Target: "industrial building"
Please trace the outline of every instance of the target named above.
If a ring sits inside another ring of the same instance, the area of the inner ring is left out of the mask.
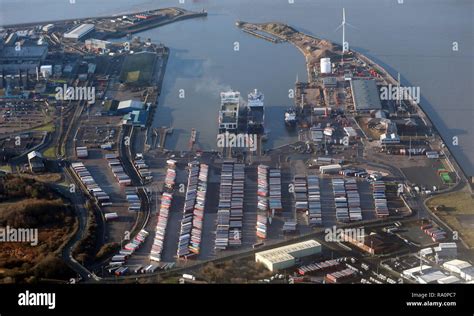
[[[379,110],[382,108],[379,91],[376,84],[375,80],[351,80],[351,87],[354,106],[355,110],[359,112],[369,112],[372,110]]]
[[[85,42],[85,46],[88,51],[99,52],[105,52],[109,47],[111,43],[107,41],[96,39],[87,39]]]
[[[64,33],[64,38],[76,40],[78,40],[94,30],[95,28],[94,24],[82,24],[67,33]]]
[[[148,116],[148,111],[144,110],[133,110],[132,112],[125,114],[123,118],[122,123],[126,125],[132,125],[132,126],[145,128]]]
[[[437,283],[438,281],[439,280],[444,279],[448,276],[443,273],[443,272],[439,270],[434,268],[429,268],[431,269],[426,269],[421,272],[417,273],[414,274],[418,283],[421,284],[426,284]]]
[[[33,152],[28,153],[27,158],[28,156],[28,160],[29,166],[31,171],[37,173],[35,172],[40,172],[44,171],[45,168],[42,155],[39,152],[35,151],[31,151]]]
[[[20,70],[24,70],[35,71],[45,59],[47,55],[48,51],[48,45],[29,45],[23,45],[20,50],[16,50],[14,46],[3,46],[0,50],[0,71],[8,72],[12,73],[16,73]]]
[[[468,267],[469,267],[473,266],[468,262],[462,260],[456,259],[449,261],[444,263],[443,266],[446,270],[459,274],[461,274],[461,270]]]
[[[255,254],[255,258],[256,262],[262,263],[265,267],[271,271],[275,271],[288,268],[294,266],[299,258],[317,254],[321,253],[321,244],[314,240],[306,241],[276,248],[270,250],[259,252]]]
[[[443,259],[446,258],[456,258],[457,256],[457,246],[455,242],[450,242],[446,243],[439,243],[437,247],[433,248],[439,258]]]
[[[119,102],[117,109],[117,112],[121,114],[125,114],[129,113],[133,111],[140,110],[144,109],[144,103],[140,101],[131,99],[129,100]]]

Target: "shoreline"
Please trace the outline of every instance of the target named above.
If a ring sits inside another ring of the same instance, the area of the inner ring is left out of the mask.
[[[413,99],[408,100],[408,102],[416,109],[416,113],[429,129],[436,138],[437,141],[444,145],[442,151],[449,154],[445,156],[450,166],[456,174],[458,179],[467,183],[470,183],[469,179],[473,177],[467,174],[460,164],[458,162],[455,156],[450,150],[438,129],[420,103],[416,103]],[[306,53],[303,49],[292,40],[281,34],[279,34],[268,30],[261,26],[272,24],[282,25],[287,27],[297,33],[301,35],[315,40],[321,42],[325,41],[331,43],[336,48],[340,49],[340,45],[329,40],[304,33],[289,25],[277,22],[259,23],[253,23],[240,21],[235,25],[243,31],[249,28],[254,28],[262,32],[282,39],[292,44],[296,48],[298,49],[305,59],[308,78],[307,82],[311,84],[311,68],[308,57],[312,55]],[[383,67],[365,55],[355,50],[349,50],[353,53],[354,57],[359,58],[381,73],[381,76],[384,80],[393,85],[397,85],[398,81]],[[472,185],[469,185],[469,187],[472,193]]]

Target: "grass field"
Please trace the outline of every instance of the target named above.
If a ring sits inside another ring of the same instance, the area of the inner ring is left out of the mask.
[[[36,131],[40,131],[53,132],[55,129],[55,124],[54,126],[53,122],[51,122],[47,124],[34,129]]]
[[[156,54],[150,53],[141,53],[137,54],[128,55],[125,60],[121,71],[120,78],[121,81],[130,84],[140,85],[141,84],[148,84],[151,80],[153,72],[154,65],[157,57]]]
[[[464,189],[464,190],[437,196],[427,202],[428,207],[454,230],[459,232],[459,234],[463,239],[471,248],[474,247],[474,200],[467,188]],[[444,206],[442,209],[435,211],[435,207],[440,205]]]
[[[2,165],[1,167],[0,165],[0,170],[5,172],[10,173],[12,172],[12,169],[10,165]]]
[[[54,145],[48,148],[43,152],[43,156],[47,158],[56,158],[56,152],[57,146]]]

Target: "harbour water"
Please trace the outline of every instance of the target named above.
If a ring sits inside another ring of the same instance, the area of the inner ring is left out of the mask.
[[[127,0],[93,0],[77,0],[71,5],[68,0],[0,0],[0,24],[6,24],[68,18],[115,14],[161,7],[180,6],[192,10],[206,9],[209,13],[207,18],[187,20],[144,32],[140,36],[164,43],[172,49],[159,106],[154,122],[155,126],[170,125],[175,129],[167,144],[169,148],[187,149],[191,128],[197,128],[197,146],[204,149],[215,149],[217,128],[217,112],[219,108],[219,92],[231,88],[240,91],[244,95],[256,88],[265,93],[266,125],[269,136],[268,147],[281,145],[295,138],[284,129],[283,112],[294,101],[288,98],[288,90],[292,89],[297,75],[304,80],[306,76],[304,57],[290,44],[274,44],[247,34],[235,27],[235,20],[255,22],[280,21],[287,23],[307,33],[341,43],[341,31],[334,31],[340,23],[342,7],[346,9],[347,20],[354,28],[348,26],[346,36],[350,46],[378,62],[393,74],[400,71],[403,85],[420,87],[422,105],[438,129],[466,173],[474,176],[474,109],[472,105],[474,80],[474,3],[470,0],[449,1],[441,0],[413,0],[398,4],[398,0],[296,0],[291,4],[286,0],[185,0],[183,5],[177,0],[151,1]],[[458,43],[459,51],[453,51],[453,41]],[[453,144],[453,137],[458,137],[458,145]],[[237,41],[240,50],[234,51]]]

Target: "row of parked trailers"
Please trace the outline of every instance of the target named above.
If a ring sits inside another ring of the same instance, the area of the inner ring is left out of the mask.
[[[281,170],[278,168],[273,168],[269,170],[269,187],[270,191],[269,198],[269,207],[272,212],[279,211],[283,210],[282,209],[281,194]]]
[[[336,212],[336,220],[340,222],[358,221],[362,221],[362,212],[360,202],[360,196],[358,190],[357,183],[356,179],[350,178],[352,179],[333,178],[332,182]]]
[[[125,190],[126,198],[126,199],[129,204],[129,211],[136,212],[140,211],[141,209],[141,201],[136,191],[136,189],[129,188]]]
[[[123,186],[127,186],[131,185],[131,180],[129,176],[125,173],[123,166],[121,162],[118,158],[118,154],[106,154],[105,157],[112,172],[118,183]]]
[[[155,235],[153,245],[150,254],[150,260],[160,262],[164,245],[164,241],[167,227],[170,209],[172,204],[173,196],[172,189],[174,188],[176,177],[176,161],[172,160],[167,161],[168,166],[166,174],[165,186],[169,192],[163,192],[161,197],[160,208],[158,214],[158,219],[155,231]]]
[[[268,201],[268,196],[269,192],[268,183],[268,171],[269,167],[265,165],[259,165],[257,168],[257,182],[258,186],[257,193],[257,200],[258,198],[257,208],[259,212],[257,215],[256,232],[257,237],[261,239],[266,239],[267,235],[267,223]]]
[[[95,181],[90,172],[84,165],[82,162],[71,163],[72,167],[77,176],[81,181],[88,191],[95,199],[100,206],[108,206],[112,205],[110,198]]]
[[[355,271],[349,268],[346,269],[330,273],[325,276],[325,281],[328,283],[339,283],[343,282],[352,278],[356,275]]]
[[[434,242],[438,242],[442,240],[446,239],[446,232],[440,228],[439,227],[435,227],[431,224],[425,224],[420,227],[423,232],[431,237]]]
[[[161,200],[160,207],[158,215],[158,219],[155,231],[155,235],[153,245],[150,254],[150,260],[156,261],[160,262],[162,253],[164,247],[164,243],[169,214],[173,198],[173,194],[165,191],[162,195]]]
[[[171,159],[167,160],[168,169],[167,170],[165,180],[165,186],[166,188],[171,190],[174,188],[176,177],[176,161]]]
[[[135,251],[138,250],[145,241],[149,234],[146,230],[142,229],[131,241],[121,248],[121,249],[118,254],[112,257],[111,262],[113,263],[120,262],[124,263],[130,256],[132,256]]]
[[[231,246],[240,246],[242,233],[243,213],[244,186],[245,176],[245,165],[232,162],[223,162],[222,167],[218,208],[217,217],[217,225],[215,249],[224,250]]]
[[[386,186],[384,181],[375,181],[372,183],[373,189],[373,195],[374,199],[376,216],[380,218],[383,217],[387,217],[389,216],[389,212],[387,204],[386,193]]]
[[[257,168],[257,183],[258,187],[257,192],[257,197],[258,201],[257,206],[258,210],[264,212],[268,211],[268,197],[269,193],[268,182],[268,171],[269,167],[265,165],[259,165]]]
[[[181,226],[177,254],[178,257],[187,257],[191,255],[196,255],[200,253],[200,245],[202,236],[203,220],[204,215],[207,189],[208,172],[209,170],[208,165],[194,161],[188,164],[189,173],[183,213],[183,218],[181,222]]]
[[[362,212],[360,202],[360,196],[358,190],[357,184],[357,180],[353,178],[345,180],[345,186],[347,197],[347,202],[349,214],[349,221],[362,221]]]
[[[350,220],[349,215],[347,203],[347,199],[346,190],[344,179],[338,178],[332,178],[332,183],[334,198],[336,213],[336,220],[339,222],[347,222]]]
[[[134,165],[140,176],[145,182],[149,182],[153,180],[153,177],[150,170],[148,166],[143,159],[139,159],[134,161]]]
[[[315,175],[307,175],[308,201],[308,209],[307,211],[308,221],[310,225],[322,225],[322,215],[321,204],[320,185],[319,178]]]
[[[303,211],[303,212],[308,210],[308,196],[307,181],[306,176],[302,175],[296,175],[295,174],[293,183],[294,185],[294,189],[293,193],[295,201],[295,207],[296,211]]]
[[[337,260],[333,259],[302,266],[298,268],[297,272],[301,275],[310,274],[308,273],[328,272],[333,271],[341,267],[341,263]]]

